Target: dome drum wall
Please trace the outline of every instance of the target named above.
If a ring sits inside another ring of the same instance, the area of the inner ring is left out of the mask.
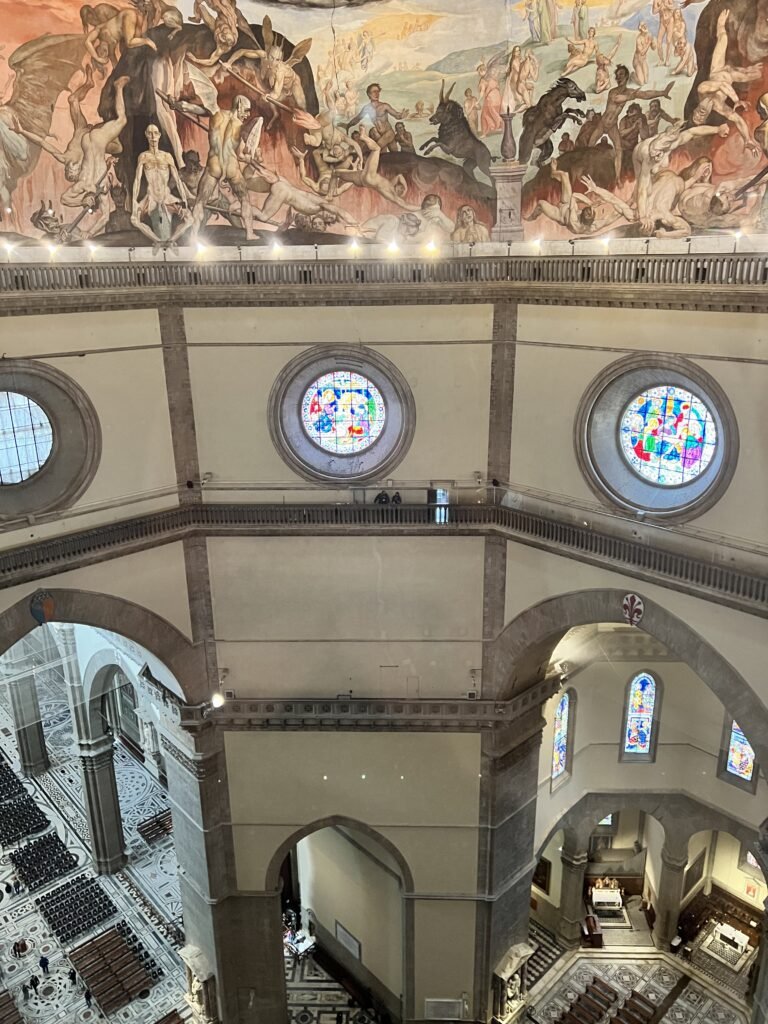
[[[370,349],[321,346],[304,352],[289,363],[275,381],[269,397],[268,420],[270,435],[281,457],[300,476],[316,482],[353,483],[383,478],[407,453],[414,433],[416,418],[415,403],[409,386],[397,367],[382,355]]]
[[[739,442],[737,422],[730,403],[719,384],[699,366],[675,356],[631,356],[610,365],[592,381],[577,410],[574,435],[577,461],[593,492],[616,507],[669,521],[684,521],[701,514],[717,502],[730,483],[738,460]]]
[[[3,484],[0,488],[0,514],[4,520],[40,514],[59,508],[71,506],[87,488],[97,471],[101,454],[101,433],[95,410],[89,398],[74,381],[49,365],[27,360],[4,360],[0,366],[0,392],[22,396],[38,407],[50,425],[51,436],[49,453],[39,460],[39,467],[17,482]]]

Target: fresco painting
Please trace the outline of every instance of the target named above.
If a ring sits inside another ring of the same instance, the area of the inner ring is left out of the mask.
[[[0,241],[17,246],[37,244],[137,246],[310,244],[455,242],[466,244],[605,236],[680,238],[700,233],[761,232],[768,227],[768,0],[481,0],[192,0],[128,0],[84,5],[74,0],[0,0],[6,30],[0,56]]]

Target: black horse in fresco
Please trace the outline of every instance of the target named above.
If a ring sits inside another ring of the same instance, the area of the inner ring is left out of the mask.
[[[560,78],[535,104],[524,112],[522,119],[523,128],[519,143],[518,158],[522,164],[529,163],[534,149],[539,148],[539,155],[536,162],[539,167],[551,158],[553,151],[552,135],[557,131],[570,119],[580,124],[586,115],[583,110],[576,108],[563,109],[563,105],[569,98],[583,103],[587,98],[584,92],[571,78]]]

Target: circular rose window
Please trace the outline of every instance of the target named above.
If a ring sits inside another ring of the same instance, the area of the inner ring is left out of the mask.
[[[633,399],[621,417],[619,432],[621,451],[632,469],[641,477],[659,486],[670,487],[680,486],[696,479],[710,464],[717,448],[717,429],[713,416],[704,402],[690,391],[673,385],[663,385],[647,389]]]
[[[415,427],[416,411],[411,390],[396,365],[380,353],[366,347],[323,346],[307,349],[286,365],[275,382],[270,394],[268,412],[269,429],[277,449],[287,464],[305,478],[317,481],[357,482],[381,478],[403,458],[409,447]]]
[[[50,457],[53,446],[53,432],[50,420],[41,407],[26,395],[10,391],[0,391],[0,485],[19,484],[38,473]]]
[[[674,521],[684,521],[712,506],[726,490],[737,465],[739,446],[738,427],[728,397],[715,380],[698,365],[676,356],[628,356],[604,368],[590,384],[577,410],[574,436],[577,459],[588,481],[598,495],[618,507]]]
[[[341,368],[327,373],[314,380],[304,394],[301,409],[302,424],[309,438],[323,450],[340,455],[358,453],[370,447],[378,438],[384,429],[386,413],[383,396],[374,383],[359,373]]]

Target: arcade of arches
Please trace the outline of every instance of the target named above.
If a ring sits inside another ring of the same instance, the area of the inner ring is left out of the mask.
[[[0,470],[0,632],[0,1022],[109,1020],[129,1024],[410,1024],[430,1020],[554,1024],[768,1024],[768,709],[766,608],[757,585],[766,576],[768,481],[760,445],[768,384],[761,315],[473,300],[455,304],[437,292],[411,305],[393,295],[380,305],[273,304],[44,311],[0,319]]]

